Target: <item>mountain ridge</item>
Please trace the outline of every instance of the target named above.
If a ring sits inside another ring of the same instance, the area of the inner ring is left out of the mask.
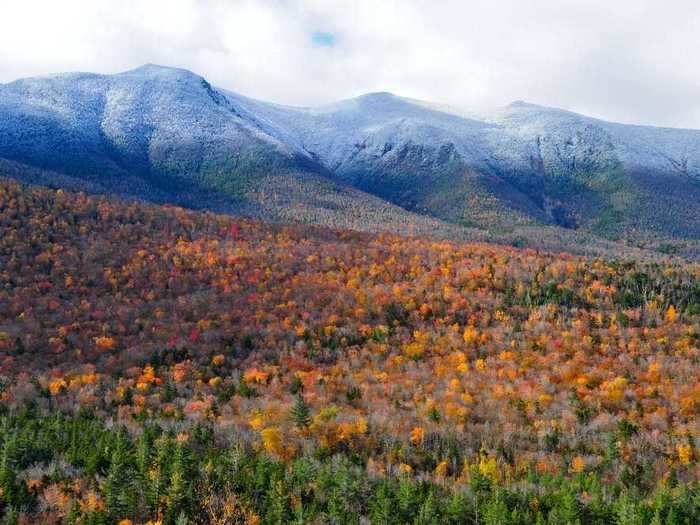
[[[683,246],[700,239],[700,131],[613,123],[564,110],[518,101],[482,115],[451,112],[445,107],[380,91],[316,107],[297,107],[265,102],[211,85],[205,78],[185,69],[147,64],[116,75],[73,73],[23,79],[0,85],[0,159],[58,173],[104,187],[108,191],[128,196],[273,219],[295,219],[294,209],[313,210],[308,219],[322,221],[331,212],[342,225],[342,216],[361,215],[367,205],[373,214],[389,205],[398,218],[386,225],[389,230],[403,221],[438,221],[454,236],[455,227],[484,232],[495,238],[521,238],[521,228],[552,227],[645,245],[669,241]],[[371,228],[381,228],[382,220],[376,220]]]

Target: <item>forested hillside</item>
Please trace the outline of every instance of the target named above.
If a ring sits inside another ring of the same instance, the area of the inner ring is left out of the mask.
[[[0,179],[0,510],[6,523],[154,524],[217,523],[441,523],[504,524],[549,523],[683,524],[700,522],[700,386],[700,266],[678,261],[648,263],[589,258],[508,247],[293,225],[283,226],[213,214],[25,186]]]

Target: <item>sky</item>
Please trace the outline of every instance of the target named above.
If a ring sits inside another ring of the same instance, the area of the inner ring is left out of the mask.
[[[291,105],[317,105],[380,90],[466,109],[497,107],[518,100],[558,107],[613,121],[665,126],[700,128],[700,3],[695,0],[484,0],[327,0],[141,0],[73,0],[0,0],[0,81],[66,71],[119,72],[150,63],[187,68],[207,78],[212,84],[260,99]]]

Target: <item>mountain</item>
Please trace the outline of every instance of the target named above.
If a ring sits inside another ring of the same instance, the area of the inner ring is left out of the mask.
[[[697,211],[700,194],[700,131],[633,126],[610,123],[564,111],[518,102],[490,114],[463,116],[425,103],[384,93],[371,94],[325,107],[308,109],[287,108],[264,104],[229,93],[231,100],[263,118],[271,135],[281,129],[332,171],[339,180],[382,197],[405,208],[427,213],[450,222],[489,227],[496,221],[551,224],[616,237],[642,232],[651,235],[700,238],[700,215]]]
[[[185,70],[149,65],[117,75],[69,74],[20,80],[0,86],[0,173],[25,181],[94,192],[109,192],[154,201],[263,217],[274,220],[299,220],[360,229],[382,229],[452,237],[465,235],[460,229],[431,218],[411,213],[376,197],[337,183],[326,169],[305,150],[266,132],[254,115],[244,111],[203,78]]]
[[[492,112],[470,114],[386,93],[374,93],[320,107],[300,108],[267,103],[214,87],[202,77],[185,70],[148,65],[113,76],[79,73],[24,79],[0,86],[0,172],[30,182],[69,187],[277,220],[319,223],[342,227],[523,243],[546,247],[613,246],[597,238],[623,239],[641,245],[694,249],[700,236],[700,131],[633,126],[611,123],[560,110],[518,102]]]

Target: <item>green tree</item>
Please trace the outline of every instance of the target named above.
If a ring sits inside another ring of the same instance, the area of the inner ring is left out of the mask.
[[[283,480],[279,479],[272,479],[265,499],[266,503],[265,525],[284,525],[290,522],[291,517],[289,500]]]
[[[311,423],[310,408],[301,395],[298,395],[290,413],[290,417],[297,428],[302,429],[307,428]]]
[[[431,490],[421,506],[414,521],[415,525],[438,525],[443,523],[440,517],[433,493]]]
[[[124,518],[131,514],[135,508],[136,495],[128,440],[125,429],[121,429],[116,435],[104,488],[106,512],[110,518],[115,520]]]
[[[173,456],[170,472],[169,485],[167,491],[167,496],[166,521],[172,522],[182,514],[187,514],[190,499],[191,481],[188,473],[186,453],[182,443],[177,443]]]

